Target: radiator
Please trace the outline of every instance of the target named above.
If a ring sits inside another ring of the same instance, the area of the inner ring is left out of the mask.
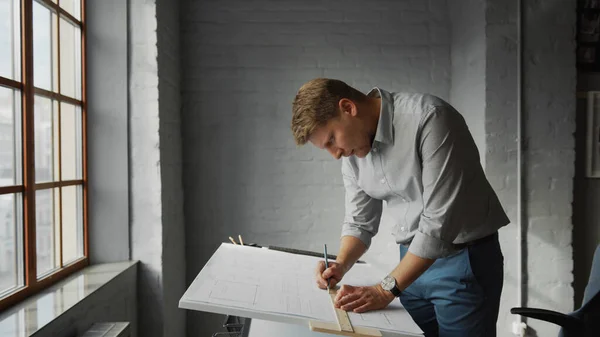
[[[106,322],[102,323],[96,323],[91,326],[81,337],[130,337],[129,322]]]

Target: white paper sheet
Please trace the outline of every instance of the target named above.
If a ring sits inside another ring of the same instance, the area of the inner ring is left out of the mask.
[[[227,313],[229,308],[236,314],[240,313],[246,317],[284,321],[277,318],[300,318],[307,320],[336,321],[330,298],[326,291],[318,288],[314,278],[314,269],[320,259],[315,257],[288,253],[260,248],[223,243],[217,250],[201,271],[180,300],[180,308]],[[383,331],[398,332],[411,335],[422,335],[421,331],[398,301],[394,300],[386,309],[360,314],[349,312],[350,320],[354,326],[372,327]],[[357,286],[377,284],[386,274],[367,264],[356,264],[344,278],[341,283]]]

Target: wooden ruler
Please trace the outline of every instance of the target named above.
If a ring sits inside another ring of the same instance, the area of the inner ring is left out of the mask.
[[[354,332],[354,330],[351,323],[347,311],[335,307],[334,302],[335,304],[335,299],[337,295],[337,289],[331,289],[330,287],[329,293],[334,311],[337,319],[337,322],[341,331],[348,332]]]
[[[309,327],[311,331],[321,332],[344,336],[361,337],[381,337],[382,335],[380,331],[372,328],[353,327],[351,323],[347,312],[334,306],[335,298],[337,294],[337,289],[330,288],[329,293],[332,306],[335,312],[337,322],[335,323],[316,321],[309,321]]]

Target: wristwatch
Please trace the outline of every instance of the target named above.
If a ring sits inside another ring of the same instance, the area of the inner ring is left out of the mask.
[[[381,285],[383,289],[391,292],[395,297],[399,297],[401,293],[401,290],[397,287],[395,278],[393,276],[389,275],[388,275],[381,281]]]

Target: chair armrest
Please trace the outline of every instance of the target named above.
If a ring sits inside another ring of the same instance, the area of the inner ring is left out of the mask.
[[[528,317],[545,321],[553,323],[567,329],[580,329],[583,322],[578,318],[553,311],[543,309],[531,308],[517,307],[510,310],[511,314],[518,314],[522,316]]]

